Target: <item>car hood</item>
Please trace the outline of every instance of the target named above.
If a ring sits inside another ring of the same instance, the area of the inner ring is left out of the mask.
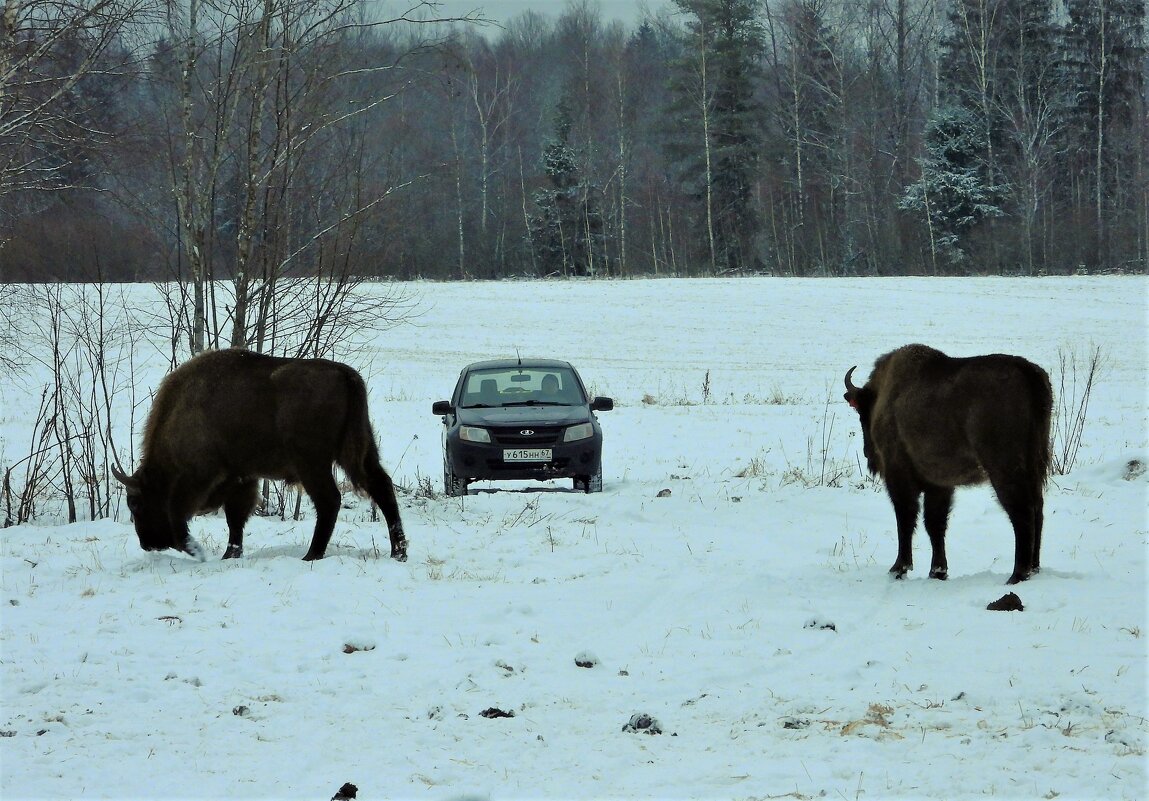
[[[539,405],[535,406],[524,406],[485,408],[457,408],[456,412],[459,423],[467,425],[489,426],[540,425],[573,425],[588,421],[591,417],[588,405],[560,406]]]

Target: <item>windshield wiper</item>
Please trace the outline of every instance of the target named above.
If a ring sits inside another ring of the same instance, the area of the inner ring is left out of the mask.
[[[502,405],[505,407],[530,406],[568,406],[568,403],[557,401],[551,401],[532,399],[528,400],[506,403]]]

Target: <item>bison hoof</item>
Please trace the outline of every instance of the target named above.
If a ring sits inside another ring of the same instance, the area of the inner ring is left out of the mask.
[[[321,553],[317,554],[309,552],[303,557],[303,561],[315,561],[323,558],[325,554]]]
[[[912,569],[912,566],[907,566],[895,565],[890,568],[889,573],[896,579],[904,579],[909,571]]]
[[[223,559],[233,559],[242,557],[243,553],[242,546],[238,546],[229,544],[222,558]]]
[[[206,561],[206,552],[197,540],[190,536],[188,536],[182,550],[189,555],[198,561],[202,562]]]
[[[1006,583],[1010,585],[1016,584],[1026,580],[1040,572],[1040,566],[1035,566],[1025,570],[1016,570]]]
[[[390,557],[400,562],[406,562],[408,556],[407,552],[408,542],[401,531],[398,537],[393,538]]]
[[[930,578],[941,580],[946,580],[948,577],[948,569],[944,568],[931,568],[929,575]]]

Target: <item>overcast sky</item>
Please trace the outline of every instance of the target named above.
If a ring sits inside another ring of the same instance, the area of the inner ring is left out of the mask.
[[[530,10],[551,16],[558,16],[567,5],[566,0],[438,0],[440,12],[445,15],[459,15],[478,10],[486,17],[499,23],[503,23],[525,11]],[[641,17],[643,8],[655,11],[670,4],[670,0],[597,0],[604,20],[617,19],[628,25],[634,25]]]

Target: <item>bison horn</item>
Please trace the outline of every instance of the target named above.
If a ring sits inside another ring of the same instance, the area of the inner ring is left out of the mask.
[[[138,479],[132,476],[126,474],[116,465],[112,465],[111,468],[112,475],[126,487],[129,491],[138,491],[140,487],[140,483]]]
[[[852,383],[852,375],[857,366],[854,366],[849,369],[845,375],[845,385],[847,389],[851,394],[859,391],[859,388]]]

